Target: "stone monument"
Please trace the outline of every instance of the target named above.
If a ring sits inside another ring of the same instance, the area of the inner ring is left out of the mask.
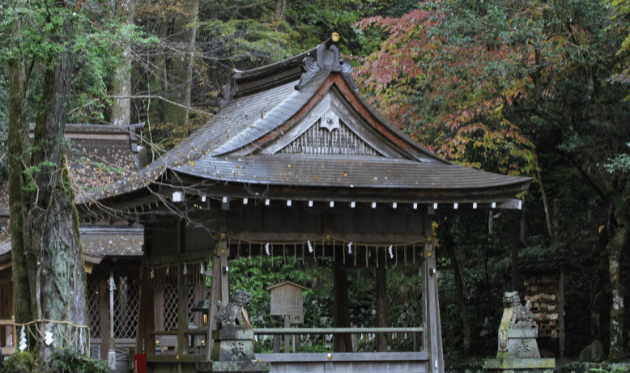
[[[552,373],[555,366],[555,359],[541,359],[537,344],[538,330],[533,315],[530,311],[531,305],[529,300],[524,308],[521,303],[517,292],[505,292],[504,297],[504,311],[498,334],[498,350],[496,359],[487,359],[485,368],[490,371],[506,373]]]
[[[219,311],[215,319],[217,328],[213,333],[214,344],[211,356],[213,372],[234,372],[267,373],[270,371],[271,367],[270,363],[256,361],[253,344],[254,334],[250,324],[245,306],[251,299],[250,295],[244,291],[236,291],[230,297],[230,304],[224,305],[219,301],[218,305]]]

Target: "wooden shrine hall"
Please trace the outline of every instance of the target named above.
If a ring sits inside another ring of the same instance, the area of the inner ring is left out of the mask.
[[[145,230],[136,351],[147,353],[148,372],[207,372],[218,299],[227,304],[231,290],[229,282],[229,259],[248,256],[258,261],[267,256],[333,258],[336,303],[347,297],[346,271],[357,266],[370,267],[421,263],[422,301],[422,326],[412,331],[422,333],[420,352],[358,353],[350,352],[347,335],[359,332],[350,328],[346,307],[334,307],[335,330],[291,329],[291,333],[254,328],[255,335],[286,334],[335,334],[335,353],[257,354],[256,359],[271,362],[272,372],[301,371],[444,372],[435,254],[430,223],[439,216],[451,216],[481,210],[522,207],[515,195],[526,190],[532,179],[494,174],[451,164],[418,144],[376,111],[359,94],[352,77],[350,61],[339,58],[337,35],[305,53],[258,69],[235,72],[232,84],[225,86],[219,114],[177,146],[137,174],[79,202],[83,220],[101,219],[105,216],[141,223]],[[178,299],[175,327],[169,330],[156,330],[158,316],[153,309],[158,283],[172,283]],[[199,273],[213,277],[209,298],[209,317],[190,322],[189,311],[204,313],[204,308],[189,304],[187,294]],[[176,339],[175,348],[166,350],[159,342],[166,336]],[[397,328],[371,328],[369,332],[397,332]]]

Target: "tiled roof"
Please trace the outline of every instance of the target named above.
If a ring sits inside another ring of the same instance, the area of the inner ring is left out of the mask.
[[[136,228],[124,228],[116,227],[104,228],[80,227],[81,239],[85,253],[94,255],[111,256],[142,256],[142,246],[144,242],[144,233],[142,227]]]
[[[143,256],[142,249],[144,241],[143,227],[133,228],[107,227],[108,228],[96,227],[80,227],[81,239],[86,256],[104,257],[109,256]],[[11,252],[11,242],[10,238],[0,242],[0,256]]]
[[[139,190],[153,183],[167,171],[203,179],[244,184],[262,184],[288,186],[352,188],[373,188],[383,193],[390,193],[389,188],[417,190],[418,195],[436,190],[444,192],[468,190],[472,192],[493,188],[510,187],[510,193],[526,190],[532,179],[488,173],[451,164],[440,158],[411,139],[365,102],[351,87],[349,74],[335,68],[322,68],[311,74],[311,78],[297,90],[300,62],[304,57],[313,58],[315,49],[292,58],[263,68],[237,73],[229,102],[218,115],[173,149],[138,173],[80,201],[104,200]],[[287,126],[303,117],[333,85],[352,106],[354,114],[363,118],[372,131],[393,146],[403,149],[409,159],[399,159],[384,157],[367,157],[275,154],[271,155],[259,155],[257,149],[285,133]],[[127,197],[118,197],[113,200],[121,201]],[[340,189],[331,189],[331,194]]]
[[[96,199],[105,198],[125,193],[142,187],[155,180],[169,168],[173,168],[185,164],[193,164],[195,160],[204,155],[212,155],[221,147],[223,152],[226,149],[235,149],[242,144],[240,140],[232,142],[237,136],[242,137],[244,133],[252,139],[256,139],[272,129],[273,122],[264,119],[270,117],[271,113],[278,113],[277,107],[282,106],[295,101],[295,81],[265,91],[232,100],[218,115],[160,158],[138,172],[133,176],[117,182],[107,189],[93,194],[91,198]],[[309,99],[302,93],[299,98],[302,103]],[[323,82],[321,75],[318,80],[311,80],[315,84]],[[311,89],[307,91],[311,98],[315,91]],[[86,202],[86,198],[80,198],[79,202]],[[300,109],[295,104],[293,110]]]
[[[381,157],[345,156],[341,159],[336,156],[319,156],[315,163],[311,157],[297,154],[275,154],[240,157],[214,157],[206,155],[192,163],[172,168],[176,171],[200,177],[228,182],[242,182],[246,179],[248,183],[256,184],[372,188],[437,189],[469,189],[508,185],[529,180],[528,178],[517,178],[499,174],[489,173],[457,165],[446,165],[438,163],[428,163],[399,159],[389,159]]]
[[[105,189],[110,185],[134,173],[146,164],[146,153],[142,147],[137,145],[137,131],[142,130],[142,124],[118,127],[106,125],[80,124],[66,124],[65,138],[71,140],[70,145],[66,152],[69,162],[70,176],[77,199],[81,199],[86,195],[95,191]],[[0,184],[0,216],[8,217],[9,213],[8,204],[8,182]],[[31,125],[31,139],[33,136],[34,125]]]

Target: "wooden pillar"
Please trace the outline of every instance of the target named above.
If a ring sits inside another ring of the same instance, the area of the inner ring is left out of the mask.
[[[278,335],[274,335],[273,338],[273,352],[276,353],[280,353],[280,336]]]
[[[350,327],[347,273],[346,270],[338,266],[335,261],[333,265],[334,279],[334,308],[333,312],[334,322],[334,327]],[[352,352],[352,343],[350,335],[339,334],[334,336],[334,352]]]
[[[385,266],[379,266],[376,270],[376,279],[375,277],[376,285],[376,309],[377,327],[387,327],[387,293],[387,271]],[[387,338],[385,333],[376,333],[376,348],[377,352],[387,352]]]
[[[184,268],[184,263],[179,262],[177,268],[178,303],[178,326],[176,350],[176,355],[180,356],[188,354],[188,340],[184,333],[188,328],[188,288],[186,278],[183,272]]]
[[[216,330],[215,316],[216,316],[218,310],[216,301],[221,300],[223,304],[228,304],[229,300],[229,279],[227,267],[229,252],[225,242],[221,242],[219,248],[219,252],[213,253],[212,276],[209,317],[208,324],[208,334],[206,342],[207,350],[207,361],[210,361],[212,352],[214,339],[212,337],[212,331]],[[224,281],[226,289],[224,295],[223,286]],[[225,267],[223,267],[223,263],[225,263]]]
[[[520,287],[519,274],[519,265],[518,261],[519,243],[518,229],[519,219],[518,221],[519,214],[519,210],[513,210],[512,213],[511,245],[512,267],[512,276],[511,283],[512,291],[518,292]]]
[[[136,338],[135,351],[138,353],[145,352],[145,346],[144,342],[146,335],[146,319],[145,317],[147,304],[144,301],[143,297],[146,296],[146,291],[144,288],[145,277],[144,272],[144,268],[141,264],[140,269],[140,288],[139,295],[138,316]]]
[[[154,290],[150,283],[150,269],[141,265],[140,278],[140,287],[138,317],[138,324],[135,349],[136,353],[142,353],[155,354],[155,337],[152,333],[155,329],[155,303]]]
[[[100,297],[100,324],[101,332],[100,357],[102,361],[107,361],[110,335],[109,318],[109,291],[107,281],[107,279],[100,279],[99,293]]]
[[[300,335],[293,335],[292,338],[292,352],[294,353],[298,353],[299,349],[300,339]],[[297,325],[294,325],[293,328],[297,328]]]
[[[289,341],[290,337],[288,334],[284,336],[284,339],[285,353],[290,353],[290,343]],[[284,328],[289,330],[290,326],[289,316],[284,316]]]
[[[176,355],[181,357],[188,354],[188,339],[184,333],[188,328],[188,287],[186,275],[184,273],[184,267],[185,263],[179,262],[177,266],[177,273],[178,315],[178,328],[176,346]],[[186,244],[185,239],[186,223],[184,219],[179,221],[178,232],[178,253],[184,253]]]
[[[427,243],[424,248],[424,259],[422,267],[423,295],[423,319],[425,326],[425,348],[429,358],[429,372],[434,373],[444,373],[444,367],[441,332],[441,326],[439,304],[437,282],[437,276],[435,252],[433,244]],[[425,223],[425,236],[432,237],[431,228],[431,222],[428,218]]]
[[[193,286],[195,287],[194,294],[194,304],[197,305],[201,301],[205,300],[206,296],[205,281],[200,281]],[[195,318],[194,322],[198,327],[202,328],[204,327],[203,322],[203,312],[195,312]]]

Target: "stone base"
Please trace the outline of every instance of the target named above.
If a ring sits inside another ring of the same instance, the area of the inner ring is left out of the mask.
[[[272,364],[268,362],[248,361],[241,361],[225,362],[215,361],[213,362],[196,363],[196,373],[208,373],[212,372],[227,373],[237,373],[241,372],[246,373],[269,373]]]
[[[553,373],[555,366],[555,359],[551,358],[543,359],[519,358],[509,359],[490,359],[486,360],[484,368],[490,371],[495,371],[503,373]]]
[[[271,363],[267,362],[246,362],[242,361],[234,362],[226,362],[219,361],[211,363],[211,372],[236,372],[259,373],[268,373],[271,368]]]
[[[504,360],[536,359],[540,359],[541,357],[539,352],[537,343],[535,338],[508,338],[508,347],[506,351],[498,351],[496,358]]]

